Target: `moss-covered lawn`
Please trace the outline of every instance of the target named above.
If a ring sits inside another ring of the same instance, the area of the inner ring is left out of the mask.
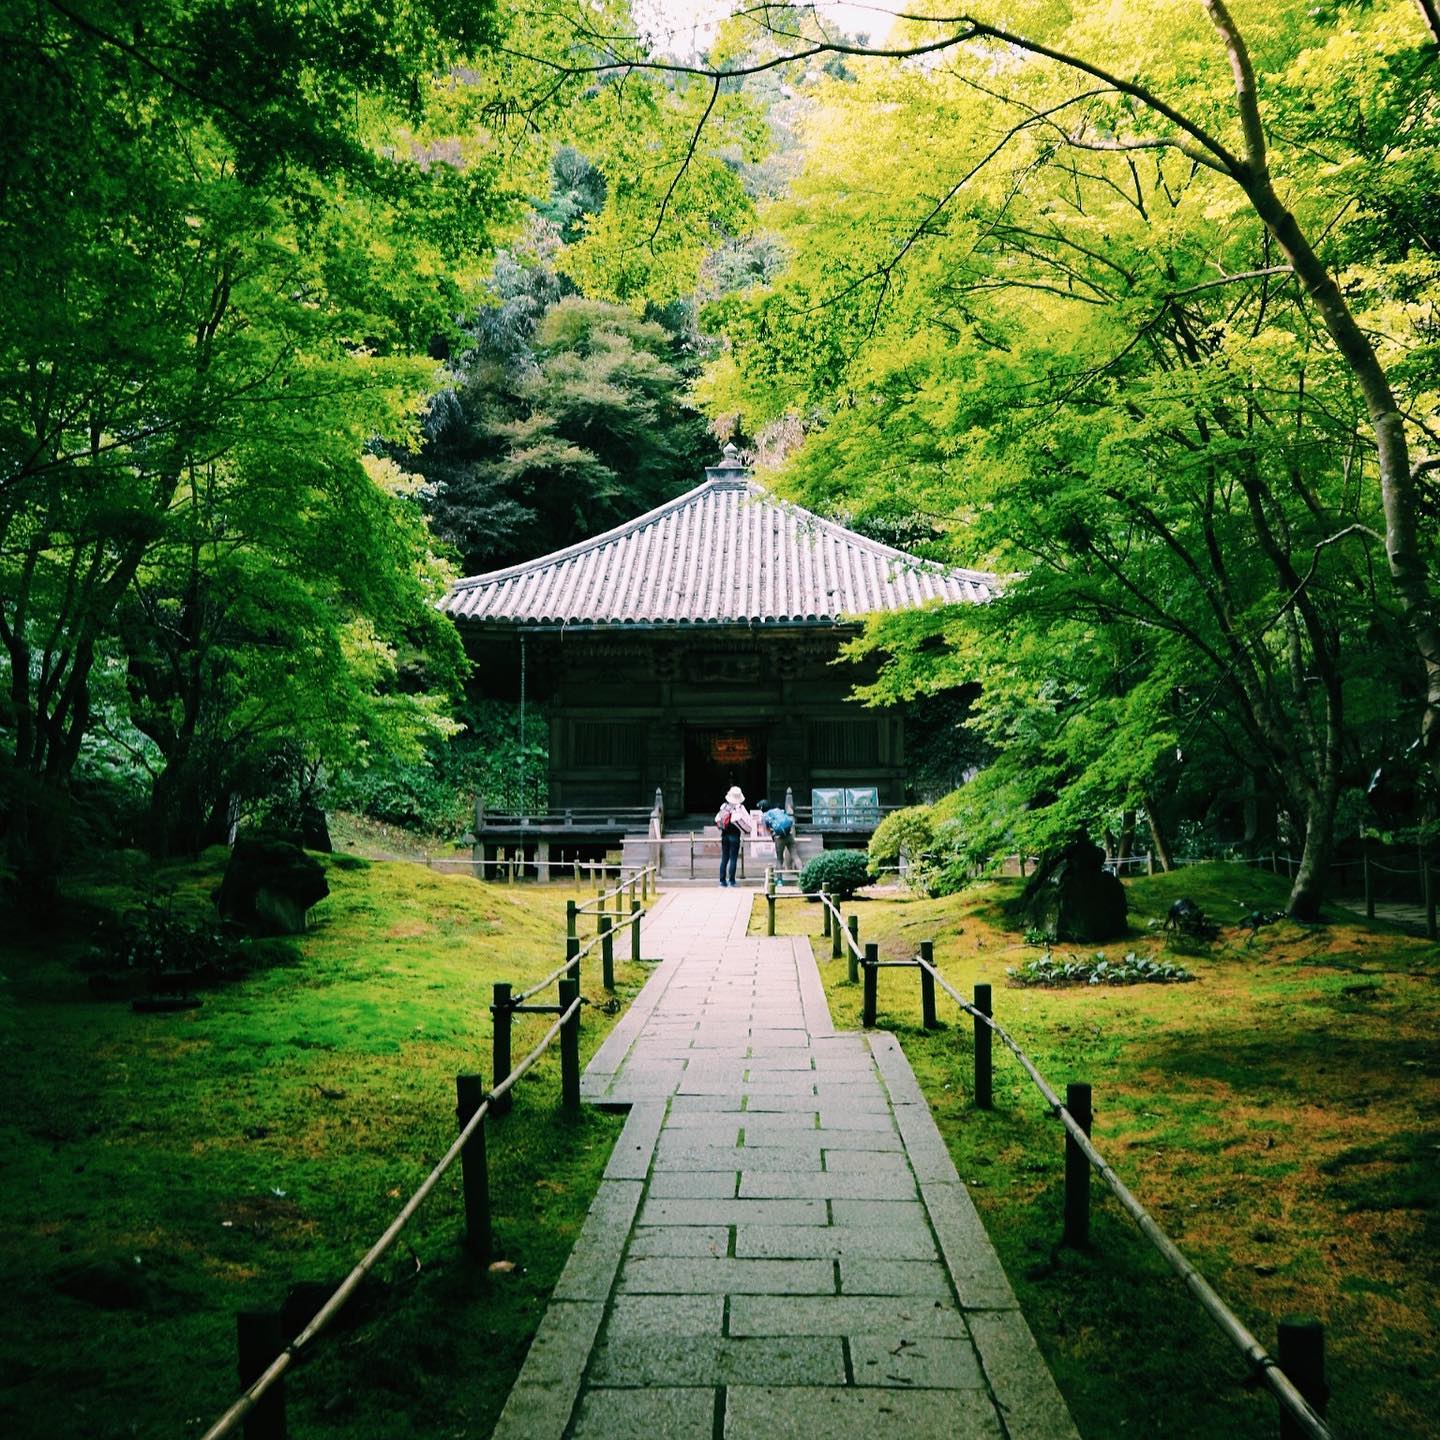
[[[1272,1347],[1277,1318],[1303,1312],[1325,1322],[1336,1432],[1348,1440],[1434,1435],[1440,1393],[1440,952],[1339,911],[1333,923],[1310,930],[1283,922],[1250,934],[1227,926],[1214,947],[1167,948],[1154,923],[1182,893],[1225,921],[1256,907],[1283,909],[1284,883],[1237,866],[1210,865],[1128,883],[1133,936],[1104,950],[1176,959],[1198,977],[1194,984],[1035,990],[1011,986],[1005,972],[1032,954],[1004,913],[1020,882],[996,882],[944,900],[858,900],[862,940],[879,941],[881,959],[903,959],[930,938],[946,978],[967,997],[976,982],[992,983],[997,1016],[1061,1093],[1072,1079],[1094,1085],[1096,1142],[1118,1172],[1257,1336]],[[879,972],[879,1024],[899,1035],[1086,1440],[1115,1436],[1274,1437],[1275,1403],[1247,1386],[1239,1360],[1096,1180],[1091,1252],[1058,1251],[1062,1195],[1062,1133],[1023,1072],[997,1043],[993,1113],[971,1108],[972,1025],[940,994],[941,1032],[921,1030],[917,973],[892,969]],[[815,939],[836,1024],[859,1026],[861,991]],[[819,930],[816,907],[793,902],[779,906],[781,931]]]
[[[92,999],[74,964],[99,911],[132,902],[147,878],[178,887],[178,904],[203,912],[224,853],[145,877],[124,865],[71,890],[72,921],[57,935],[8,941],[0,952],[0,1154],[3,1158],[0,1255],[7,1293],[0,1309],[0,1433],[13,1437],[170,1437],[199,1433],[235,1395],[234,1312],[275,1307],[295,1284],[336,1282],[375,1238],[455,1135],[455,1073],[490,1070],[490,983],[537,980],[564,958],[564,889],[488,886],[414,866],[339,858],[328,865],[331,895],[311,912],[312,931],[293,945],[272,942],[269,965],[207,995],[201,1010],[153,1017]],[[592,1196],[621,1120],[588,1109],[574,1122],[559,1116],[558,1051],[520,1084],[515,1111],[489,1128],[500,1269],[485,1273],[463,1257],[458,1169],[439,1186],[350,1318],[287,1383],[294,1433],[311,1437],[435,1437],[489,1433]],[[582,1063],[644,978],[638,967],[618,966],[618,1005],[607,1003],[593,962],[585,968]],[[516,1022],[516,1059],[542,1034],[549,1017]]]

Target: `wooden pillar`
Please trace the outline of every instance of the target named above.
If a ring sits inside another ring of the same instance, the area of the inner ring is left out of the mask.
[[[919,947],[919,957],[925,963],[919,966],[921,993],[922,1023],[924,1029],[935,1029],[938,1025],[936,1010],[934,976],[926,966],[933,963],[934,945],[932,940],[921,941]]]

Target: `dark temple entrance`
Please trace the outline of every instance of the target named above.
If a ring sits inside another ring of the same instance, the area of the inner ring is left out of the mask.
[[[764,729],[725,728],[721,729],[687,729],[685,735],[684,770],[684,803],[686,814],[713,815],[719,808],[730,785],[739,785],[752,809],[765,794],[767,779],[766,737]]]

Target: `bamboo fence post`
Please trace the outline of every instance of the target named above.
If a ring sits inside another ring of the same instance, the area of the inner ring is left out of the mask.
[[[614,951],[612,921],[610,915],[602,914],[599,921],[600,925],[602,960],[602,982],[605,989],[614,991]]]
[[[642,906],[638,900],[632,899],[630,927],[631,933],[631,962],[639,962],[641,958],[641,926]]]
[[[977,1108],[989,1110],[993,1107],[993,1092],[992,1029],[977,1016],[974,1022],[974,1102]],[[973,1002],[975,1009],[985,1016],[993,1016],[991,985],[982,983],[975,985]]]
[[[859,916],[852,913],[848,918],[848,929],[851,943],[848,948],[848,979],[851,984],[856,983],[858,979],[858,962],[857,953],[859,945]]]
[[[1065,1146],[1065,1185],[1063,1243],[1072,1248],[1085,1248],[1089,1242],[1090,1198],[1090,1166],[1088,1158],[1067,1130]],[[1091,1085],[1081,1082],[1072,1082],[1067,1085],[1066,1108],[1087,1136],[1091,1133],[1093,1119]]]
[[[512,985],[507,982],[495,982],[492,987],[493,1075],[497,1085],[509,1075],[512,1068],[512,1051],[511,1044],[513,1015],[511,1007]],[[498,1116],[508,1112],[512,1105],[513,1092],[508,1091],[492,1100],[491,1113]]]
[[[877,1020],[878,998],[878,943],[870,942],[865,945],[863,967],[864,977],[862,1011],[862,1028],[870,1029],[875,1027]]]
[[[239,1379],[244,1389],[256,1381],[285,1347],[281,1315],[277,1312],[247,1312],[237,1313],[237,1354]],[[270,1387],[244,1419],[244,1440],[287,1440],[287,1420],[283,1380]]]
[[[822,918],[822,938],[829,938],[831,934],[831,916],[828,901],[828,889],[823,883],[820,888],[820,898]]]
[[[578,1114],[580,1107],[579,1026],[579,1010],[577,1006],[574,1014],[561,1025],[560,1043],[562,1078],[562,1106],[567,1113]],[[579,984],[572,980],[564,979],[558,982],[559,1004],[562,1014],[579,999]]]
[[[485,1127],[483,1119],[472,1133],[461,1153],[461,1162],[467,1249],[477,1262],[487,1264],[492,1254],[492,1236]],[[477,1074],[463,1074],[456,1077],[458,1123],[462,1131],[484,1101],[483,1078]]]
[[[1279,1322],[1277,1329],[1277,1362],[1280,1368],[1319,1415],[1324,1416],[1328,1407],[1329,1389],[1325,1377],[1324,1332],[1320,1321],[1307,1317],[1287,1317]],[[1306,1432],[1283,1406],[1280,1411],[1280,1440],[1305,1440]]]
[[[923,1028],[928,1030],[937,1028],[938,1023],[936,1011],[934,976],[926,966],[933,964],[934,944],[932,940],[920,941],[919,954],[922,963],[919,968],[921,992],[922,1020]]]
[[[839,959],[842,954],[842,933],[843,929],[842,918],[837,906],[831,916],[831,959]]]
[[[577,922],[577,904],[575,900],[570,899],[566,901],[566,931],[567,941],[576,938],[578,933]]]

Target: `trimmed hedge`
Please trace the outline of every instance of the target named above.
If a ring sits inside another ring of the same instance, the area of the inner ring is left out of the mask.
[[[855,850],[826,850],[814,858],[804,868],[800,877],[800,888],[807,893],[814,893],[824,886],[832,897],[841,900],[850,898],[861,888],[870,882],[867,853]]]

